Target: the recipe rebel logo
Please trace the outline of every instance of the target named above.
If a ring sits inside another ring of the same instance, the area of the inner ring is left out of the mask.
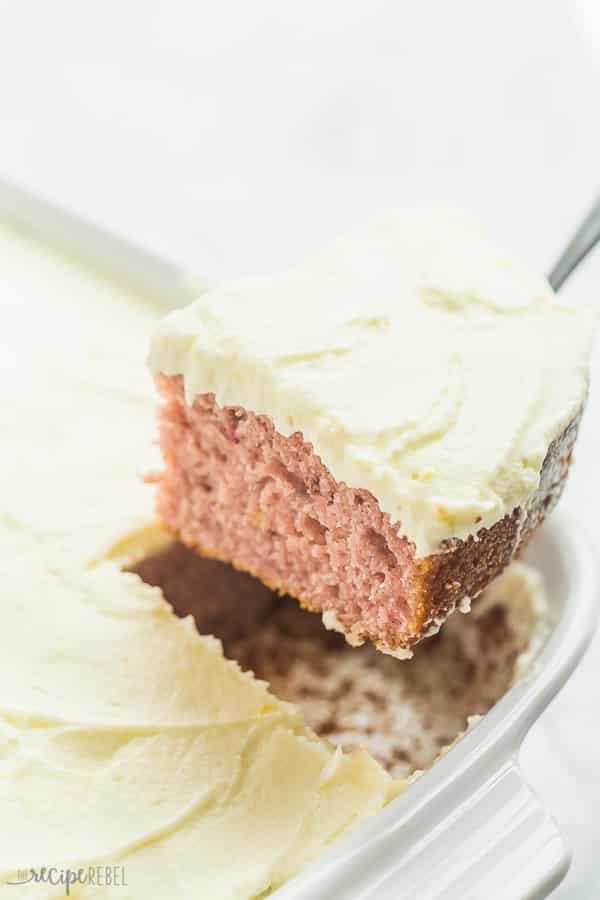
[[[97,865],[74,869],[55,866],[48,866],[18,870],[14,878],[6,882],[7,885],[22,885],[30,883],[43,883],[57,887],[64,886],[65,896],[70,896],[72,887],[76,885],[117,888],[127,886],[125,866],[116,865]]]

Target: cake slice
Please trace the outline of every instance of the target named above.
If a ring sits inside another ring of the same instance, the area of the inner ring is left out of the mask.
[[[506,256],[462,213],[405,210],[331,243],[290,272],[227,283],[165,318],[155,333],[149,361],[161,392],[160,441],[166,467],[156,476],[158,512],[169,530],[201,554],[228,561],[322,615],[325,626],[342,631],[350,644],[373,641],[381,650],[402,657],[423,637],[432,633],[457,605],[466,606],[510,561],[557,500],[563,486],[586,395],[593,316],[590,310],[557,300],[546,281]]]

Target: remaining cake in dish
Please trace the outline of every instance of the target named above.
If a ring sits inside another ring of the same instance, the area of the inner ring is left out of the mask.
[[[401,788],[366,752],[343,754],[315,737],[296,708],[273,697],[267,686],[224,659],[217,639],[198,636],[191,621],[178,621],[160,593],[113,563],[143,557],[169,538],[154,525],[151,491],[136,473],[145,448],[152,446],[153,387],[142,362],[154,313],[150,304],[18,235],[0,230],[0,256],[4,277],[0,299],[5,347],[0,359],[3,414],[0,431],[0,811],[0,895],[49,900],[65,896],[65,884],[33,883],[30,869],[80,870],[117,866],[125,885],[71,884],[71,897],[147,900],[186,896],[218,899],[261,897],[298,871],[335,840],[375,813]]]
[[[158,476],[158,513],[171,531],[202,554],[230,561],[279,591],[290,593],[355,645],[370,640],[386,652],[403,657],[418,640],[434,631],[451,610],[478,594],[504,568],[558,499],[565,479],[587,390],[592,315],[589,310],[559,301],[543,278],[530,274],[496,247],[463,214],[405,211],[332,243],[301,266],[283,274],[228,283],[164,319],[153,338],[150,362],[164,400],[160,416],[160,438],[166,468]]]
[[[123,867],[127,881],[126,897],[151,899],[182,896],[222,898],[262,896],[289,878],[333,841],[379,810],[401,789],[367,753],[343,754],[315,737],[296,708],[275,698],[265,685],[223,658],[218,640],[198,635],[191,619],[178,620],[158,591],[108,562],[83,570],[72,569],[68,560],[37,547],[17,549],[14,542],[9,555],[0,557],[4,604],[0,646],[0,884],[22,880],[20,873],[49,864],[74,869],[106,863]],[[119,889],[78,888],[77,897],[118,897]],[[55,897],[57,888],[38,886],[35,897]]]

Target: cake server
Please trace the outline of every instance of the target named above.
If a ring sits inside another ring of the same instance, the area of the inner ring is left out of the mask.
[[[600,240],[600,196],[599,196],[549,274],[548,279],[554,290],[558,291],[571,273]]]

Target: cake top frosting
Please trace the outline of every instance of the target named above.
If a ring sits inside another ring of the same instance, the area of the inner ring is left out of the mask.
[[[529,502],[538,487],[541,467],[549,445],[580,412],[586,396],[593,317],[590,309],[558,300],[544,278],[532,273],[495,245],[466,214],[450,211],[406,210],[381,219],[329,244],[290,272],[223,283],[184,309],[169,314],[154,332],[149,363],[154,374],[183,375],[188,400],[200,393],[214,393],[220,405],[239,405],[271,417],[277,429],[286,436],[299,430],[339,481],[370,490],[422,556],[438,551],[446,539],[467,537]]]

